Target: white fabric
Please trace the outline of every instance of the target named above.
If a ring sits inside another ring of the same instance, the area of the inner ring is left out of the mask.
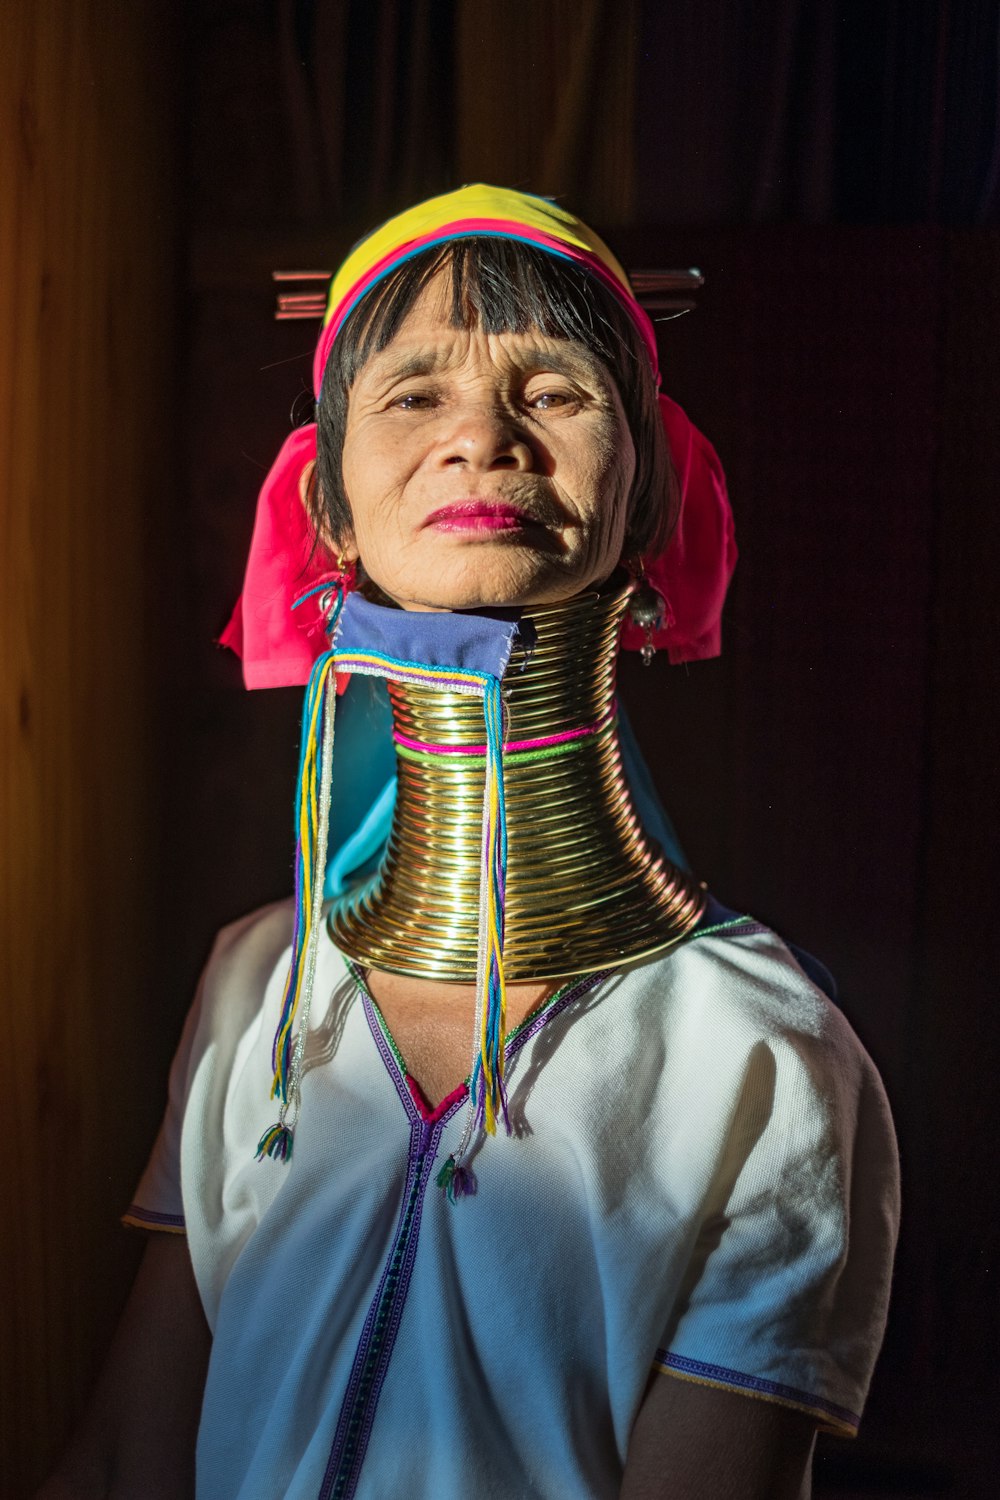
[[[516,1137],[493,1137],[473,1156],[477,1195],[449,1205],[433,1179],[463,1130],[463,1106],[455,1106],[438,1131],[420,1121],[377,1023],[328,938],[321,946],[301,1111],[291,1163],[254,1160],[257,1139],[277,1115],[269,1096],[270,1052],[288,960],[292,908],[281,903],[228,928],[217,939],[174,1066],[168,1115],[133,1209],[137,1219],[183,1214],[197,1280],[214,1338],[198,1451],[198,1495],[213,1499],[407,1495],[409,1500],[465,1494],[555,1500],[617,1496],[631,1427],[652,1366],[801,1406],[841,1430],[860,1412],[883,1330],[897,1211],[896,1149],[880,1079],[850,1028],[774,934],[745,918],[699,933],[665,956],[632,966],[554,1011],[513,1056],[508,1078]],[[357,1351],[406,1206],[408,1164],[422,1139],[431,1143],[400,1275],[405,1291],[387,1322],[391,1354],[359,1414],[363,1460],[339,1474],[328,1467]]]

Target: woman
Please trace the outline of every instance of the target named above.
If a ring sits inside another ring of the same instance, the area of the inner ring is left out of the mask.
[[[805,1493],[815,1427],[854,1431],[883,1327],[895,1226],[895,1151],[880,1081],[851,1031],[790,951],[759,923],[723,910],[643,832],[622,758],[613,671],[620,634],[680,660],[713,654],[733,555],[725,490],[713,451],[657,389],[655,340],[617,261],[585,225],[543,200],[480,185],[417,206],[359,244],[335,278],[315,364],[319,425],[291,436],[262,490],[243,599],[228,632],[251,686],[308,680],[299,791],[296,896],[220,934],[174,1065],[167,1118],[128,1221],[187,1233],[153,1237],[88,1428],[46,1495],[186,1494],[196,1432],[200,1496],[793,1496]],[[345,798],[343,733],[370,738],[368,679],[387,682],[399,776],[383,853],[371,880],[350,881],[386,806],[355,809],[354,855],[328,848],[332,799]]]

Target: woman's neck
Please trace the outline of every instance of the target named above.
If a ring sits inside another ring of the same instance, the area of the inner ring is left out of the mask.
[[[674,868],[646,839],[631,801],[623,770],[614,712],[615,669],[620,623],[628,603],[629,584],[554,605],[527,608],[522,619],[525,644],[516,646],[503,680],[506,726],[503,763],[508,840],[505,910],[504,970],[509,981],[536,980],[598,970],[663,950],[691,930],[705,904],[703,890],[691,876]],[[339,948],[365,966],[434,980],[470,983],[476,976],[480,921],[479,895],[485,760],[482,710],[479,701],[459,693],[390,683],[397,753],[398,790],[392,831],[383,864],[365,889],[335,906],[329,922]]]

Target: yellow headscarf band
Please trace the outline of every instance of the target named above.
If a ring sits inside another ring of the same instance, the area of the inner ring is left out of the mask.
[[[314,359],[314,391],[319,396],[329,351],[346,318],[363,296],[376,284],[407,259],[432,246],[472,237],[507,238],[534,245],[552,255],[582,264],[616,295],[634,320],[647,348],[655,378],[659,380],[657,349],[652,323],[636,300],[623,267],[602,240],[579,219],[550,200],[508,189],[477,183],[423,202],[396,216],[360,241],[347,257],[331,283],[324,325]]]

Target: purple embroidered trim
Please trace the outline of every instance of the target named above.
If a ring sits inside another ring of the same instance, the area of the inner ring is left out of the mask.
[[[353,1500],[411,1280],[424,1201],[442,1133],[447,1123],[466,1103],[467,1089],[458,1094],[453,1103],[432,1121],[423,1119],[408,1089],[404,1075],[386,1037],[367,989],[359,984],[366,1017],[376,1045],[409,1117],[411,1134],[402,1209],[394,1238],[361,1332],[318,1500]],[[542,1010],[512,1037],[508,1055],[513,1057],[536,1032],[573,1000],[600,984],[614,970],[607,970],[584,977],[553,1004]]]
[[[422,1108],[411,1090],[420,1088],[414,1079],[406,1073],[386,1034],[386,1029],[367,989],[355,978],[361,993],[363,1005],[370,1029],[385,1066],[393,1081],[411,1122],[433,1125],[444,1119],[456,1105],[463,1102],[468,1096],[467,1082],[459,1085],[434,1107]]]
[[[807,1392],[775,1382],[712,1364],[704,1363],[659,1348],[653,1361],[665,1369],[749,1391],[805,1407],[818,1413],[825,1413],[839,1424],[857,1430],[860,1418],[848,1409]]]
[[[537,1034],[545,1024],[559,1014],[571,1003],[616,973],[615,969],[608,968],[585,976],[575,985],[557,1000],[541,1010],[523,1024],[522,1029],[516,1031],[509,1041],[506,1054],[508,1062],[512,1060],[531,1037]]]
[[[400,1220],[362,1330],[319,1495],[319,1500],[349,1500],[354,1495],[412,1276],[424,1200],[442,1130],[449,1119],[465,1103],[462,1096],[434,1123],[422,1121],[401,1077],[393,1055],[378,1026],[368,999],[364,997],[370,1023],[381,1053],[412,1121],[406,1181]]]
[[[371,1033],[388,1072],[411,1121],[419,1117],[405,1081],[392,1050],[387,1041],[366,988],[361,987],[362,1002]]]
[[[183,1214],[170,1214],[144,1208],[136,1203],[130,1204],[123,1217],[139,1219],[149,1224],[177,1228],[186,1228],[186,1222]]]

